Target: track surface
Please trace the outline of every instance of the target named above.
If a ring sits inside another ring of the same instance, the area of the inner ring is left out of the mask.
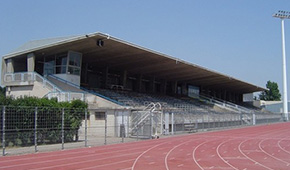
[[[80,149],[43,153],[15,156],[0,157],[0,169],[28,169],[32,170],[57,169],[98,169],[139,170],[169,170],[182,169],[227,170],[237,169],[246,170],[258,170],[263,169],[274,170],[290,169],[290,123],[281,123],[277,124],[267,125],[237,129],[194,134],[137,142]]]

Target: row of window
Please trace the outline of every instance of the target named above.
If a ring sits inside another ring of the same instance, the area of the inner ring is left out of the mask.
[[[68,53],[58,54],[53,56],[49,56],[45,58],[44,67],[44,75],[55,74],[66,74],[80,75],[81,67],[81,62],[82,54],[77,52],[69,51]]]

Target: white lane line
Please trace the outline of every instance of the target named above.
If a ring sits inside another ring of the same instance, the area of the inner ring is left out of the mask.
[[[241,148],[242,144],[246,142],[247,141],[249,140],[247,139],[243,141],[239,144],[238,148],[241,154],[242,154],[248,159],[255,163],[257,165],[259,165],[267,169],[272,170],[274,170],[258,162],[253,159],[252,159],[245,154],[242,150]]]
[[[167,170],[169,170],[168,163],[168,157],[173,150],[182,145],[188,143],[192,141],[193,140],[189,140],[189,141],[184,142],[177,145],[170,150],[167,154],[164,161],[165,161],[165,165]]]
[[[99,167],[109,166],[122,163],[129,162],[134,160],[136,159],[128,159],[130,160],[125,160],[112,163],[99,165],[91,167],[84,168],[78,169],[81,170],[95,169]]]
[[[221,160],[231,167],[236,170],[238,170],[238,169],[229,163],[227,163],[229,162],[225,160],[220,154],[219,150],[222,145],[229,141],[230,140],[226,140],[224,141],[217,146],[216,151],[217,154]]]
[[[134,170],[135,167],[138,160],[145,154],[149,151],[161,145],[167,143],[165,142],[158,144],[148,149],[140,154],[135,160],[132,166],[132,170]]]
[[[92,152],[89,154],[80,154],[72,157],[68,155],[69,156],[62,157],[58,159],[49,159],[49,158],[45,160],[37,161],[32,161],[39,158],[38,157],[34,158],[24,159],[25,160],[31,160],[31,161],[24,163],[18,164],[14,164],[12,163],[8,166],[1,166],[0,169],[5,168],[19,167],[24,166],[33,165],[42,164],[59,161],[64,161],[64,162],[68,160],[84,158],[88,158],[89,160],[86,161],[95,161],[97,160],[92,160],[90,159],[92,156],[96,156],[109,154],[112,153],[112,154],[110,155],[114,155],[113,153],[117,153],[125,151],[128,151],[139,150],[140,148],[134,148],[132,149],[120,150],[108,152],[100,153],[96,153]],[[149,147],[147,146],[145,146],[141,148],[147,148]],[[57,165],[55,164],[51,167],[55,167]],[[59,164],[59,166],[65,165],[63,164]],[[107,157],[107,159],[112,157],[110,156],[111,157]],[[74,163],[78,164],[77,162]],[[15,159],[18,160],[20,159]],[[82,153],[81,151],[80,153]],[[62,155],[61,153],[60,155]],[[114,157],[116,156],[112,156]],[[42,156],[41,158],[43,158]],[[101,159],[103,159],[102,157]]]
[[[180,164],[176,167],[180,167],[184,166],[184,164]]]
[[[57,164],[53,166],[47,166],[43,165],[45,166],[38,168],[30,168],[30,170],[35,170],[50,169],[59,167],[68,166],[77,165],[81,163],[95,162],[97,161],[104,160],[108,159],[121,157],[126,156],[135,155],[133,154],[139,155],[137,154],[141,152],[140,151],[138,152],[132,153],[119,155],[113,156],[109,158],[104,157],[106,158],[95,159],[89,160],[80,161],[76,161],[72,163],[61,164]],[[2,168],[1,166],[0,168]]]
[[[199,159],[197,160],[195,156],[196,150],[201,146],[207,142],[209,141],[204,141],[206,142],[203,142],[198,145],[197,145],[193,151],[192,155],[194,155],[192,157],[194,161],[198,166],[199,168],[203,170],[204,168],[197,162],[201,160],[202,159]]]
[[[282,139],[278,141],[278,145],[280,149],[289,154],[290,154],[290,152],[284,148],[282,147],[280,143],[281,143],[281,141],[285,140],[283,139]]]
[[[274,156],[272,155],[276,155],[274,153],[270,154],[264,150],[261,146],[262,144],[265,140],[261,140],[259,143],[258,147],[259,145],[259,147],[263,152],[264,153],[273,158],[274,159],[275,159],[286,164],[286,165],[290,164],[290,162],[285,161]]]

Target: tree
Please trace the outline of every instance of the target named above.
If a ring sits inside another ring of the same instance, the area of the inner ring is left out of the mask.
[[[268,90],[261,92],[261,94],[259,96],[260,100],[273,101],[281,101],[281,95],[279,91],[278,84],[275,82],[267,81],[267,82],[266,86]]]
[[[6,88],[5,87],[1,87],[0,85],[0,95],[1,95],[5,96]]]

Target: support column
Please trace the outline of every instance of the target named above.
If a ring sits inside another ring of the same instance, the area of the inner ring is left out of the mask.
[[[14,73],[14,63],[12,59],[7,59],[6,62],[6,73]]]
[[[182,95],[184,95],[188,96],[188,94],[187,83],[182,83],[181,92],[182,90]]]
[[[167,89],[167,81],[166,80],[162,80],[161,83],[161,92],[162,94],[166,94],[166,89],[167,91],[166,87]]]
[[[172,93],[175,94],[176,94],[177,88],[177,81],[173,81],[175,82],[172,82]]]
[[[121,84],[124,88],[125,89],[126,88],[127,80],[127,71],[126,70],[122,72],[124,73],[121,75],[121,83],[123,84]]]
[[[227,94],[226,90],[224,91],[223,92],[223,100],[227,100]]]
[[[104,88],[107,88],[108,86],[108,74],[109,68],[107,67],[106,66],[103,70],[103,84]]]
[[[137,80],[137,86],[136,90],[137,92],[141,92],[142,88],[142,78],[143,76],[142,75],[138,75]]]
[[[153,93],[155,92],[155,77],[151,77],[150,80],[150,86],[149,91]]]
[[[85,67],[82,71],[82,73],[84,77],[83,79],[85,84],[89,83],[88,82],[88,70],[89,64],[87,63],[83,64],[85,65]]]
[[[31,53],[27,55],[27,71],[30,72],[34,72],[35,70],[35,57],[34,53]]]

